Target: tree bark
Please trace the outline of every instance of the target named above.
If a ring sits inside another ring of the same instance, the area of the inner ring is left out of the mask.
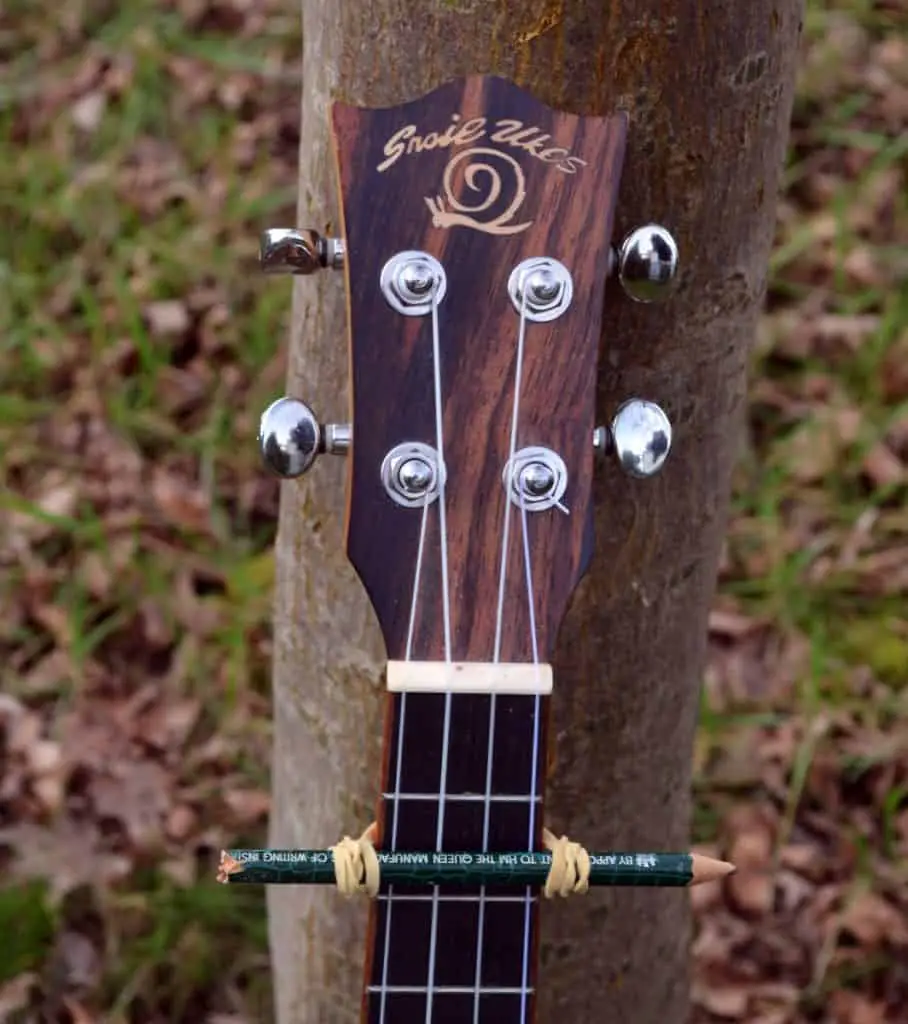
[[[503,74],[554,107],[595,115],[622,108],[630,112],[627,156],[617,215],[616,236],[649,219],[671,227],[683,258],[680,288],[663,307],[638,307],[610,286],[606,299],[599,399],[603,420],[626,398],[640,396],[660,402],[673,420],[676,446],[660,478],[634,484],[608,464],[597,476],[596,556],[562,631],[553,702],[556,760],[548,796],[549,822],[592,848],[681,849],[688,843],[692,751],[706,632],[743,405],[749,346],[762,298],[790,112],[803,0],[498,0],[303,0],[303,95],[299,223],[329,232],[337,225],[337,189],[328,133],[328,106],[333,99],[373,106],[400,103],[471,71]],[[326,459],[309,476],[284,487],[279,528],[274,664],[275,720],[273,845],[322,846],[370,821],[379,777],[383,654],[371,609],[345,557],[342,531],[343,469]],[[689,934],[685,893],[616,888],[543,909],[539,1022],[629,1021],[638,1024],[679,1024],[687,1018]],[[359,1019],[366,909],[321,888],[303,887],[268,893],[279,1024],[346,1024]],[[296,286],[287,391],[313,402],[326,419],[346,419],[345,303],[340,275],[321,274]]]

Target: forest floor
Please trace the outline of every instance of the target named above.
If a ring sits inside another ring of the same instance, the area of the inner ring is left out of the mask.
[[[0,1021],[251,1024],[271,1019],[263,893],[215,885],[211,864],[221,846],[261,841],[268,813],[270,612],[278,486],[260,471],[254,438],[259,410],[282,390],[291,285],[261,279],[255,260],[260,226],[293,222],[298,138],[299,23],[293,0],[9,0],[0,12],[0,595]],[[885,1024],[908,1020],[908,198],[908,5],[856,0],[848,5],[811,4],[768,302],[754,354],[748,444],[736,474],[733,511],[713,615],[696,760],[696,835],[741,867],[725,885],[694,889],[697,1022]]]

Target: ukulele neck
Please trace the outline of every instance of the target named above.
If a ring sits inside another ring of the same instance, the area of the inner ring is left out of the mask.
[[[383,849],[498,852],[539,848],[543,817],[548,699],[539,695],[506,695],[409,692],[394,694],[390,700],[380,819]],[[516,1024],[533,1019],[539,891],[491,887],[438,887],[428,894],[424,888],[388,887],[379,896],[371,920],[364,1019],[370,1023],[425,1020]]]

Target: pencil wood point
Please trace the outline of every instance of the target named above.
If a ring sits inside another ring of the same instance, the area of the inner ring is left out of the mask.
[[[230,875],[239,872],[242,868],[241,863],[225,851],[221,851],[220,861],[217,876],[217,881],[223,884],[227,884]]]
[[[692,853],[691,885],[696,885],[720,879],[734,872],[736,868],[734,864],[700,854]]]

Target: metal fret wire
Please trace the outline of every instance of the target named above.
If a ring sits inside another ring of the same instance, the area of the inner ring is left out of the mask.
[[[450,902],[479,903],[482,898],[487,902],[504,903],[525,903],[526,895],[488,895],[482,896],[459,893],[438,894],[439,902]],[[394,894],[392,899],[396,902],[431,902],[434,897],[430,894]],[[388,901],[392,898],[389,890],[387,895],[381,894],[376,897],[379,901]],[[531,896],[531,902],[536,902],[537,897]]]
[[[520,794],[494,794],[454,793],[448,792],[446,796],[446,801],[481,802],[492,801],[522,803],[538,802],[542,799],[539,795],[530,794],[526,795]],[[433,793],[407,793],[387,792],[382,794],[384,800],[421,800],[436,803],[439,795]]]
[[[476,990],[471,986],[392,986],[388,987],[368,986],[368,992],[379,991],[395,994],[426,994],[431,998],[431,994],[472,994]],[[481,994],[527,995],[531,990],[527,990],[522,987],[489,987],[481,989]]]

